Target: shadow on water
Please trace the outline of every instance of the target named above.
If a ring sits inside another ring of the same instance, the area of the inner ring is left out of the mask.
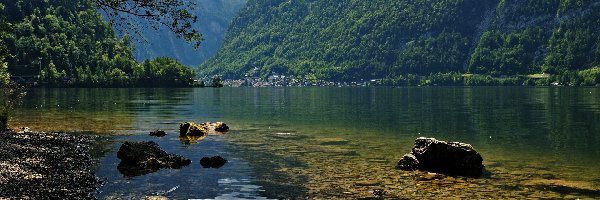
[[[580,188],[566,186],[558,185],[537,185],[531,187],[538,190],[546,191],[550,191],[562,194],[569,195],[581,195],[596,198],[600,197],[600,190],[596,190]]]

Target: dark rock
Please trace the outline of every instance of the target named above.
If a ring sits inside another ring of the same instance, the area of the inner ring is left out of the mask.
[[[196,136],[203,136],[208,134],[208,131],[206,127],[200,124],[198,124],[191,122],[185,122],[187,123],[180,124],[180,136],[189,136],[187,135]]]
[[[383,189],[374,189],[372,193],[375,197],[381,198],[388,193]]]
[[[397,163],[396,168],[399,169],[409,171],[413,171],[418,169],[419,162],[415,156],[411,153],[407,153],[409,154],[405,154],[401,160]]]
[[[223,166],[227,163],[227,160],[223,158],[220,156],[214,156],[212,157],[204,157],[200,160],[200,164],[205,168],[219,168]]]
[[[149,135],[152,136],[159,137],[163,137],[167,135],[168,134],[164,131],[160,130],[155,130],[157,131],[151,131]]]
[[[177,155],[169,154],[162,150],[155,142],[125,142],[120,148],[117,153],[117,157],[122,160],[118,167],[120,172],[127,176],[136,176],[154,172],[161,168],[173,168],[177,169],[191,164],[191,160]]]
[[[483,159],[480,154],[475,151],[471,145],[457,142],[448,142],[436,140],[435,138],[424,138],[422,137],[415,140],[415,144],[412,150],[412,155],[416,158],[417,164],[417,169],[425,171],[437,172],[452,175],[479,177],[482,175],[484,167],[482,163]],[[413,158],[409,155],[405,155],[404,158],[400,160],[397,167],[401,169],[407,170],[411,168],[415,170]]]
[[[200,164],[205,168],[210,168],[212,165],[212,163],[209,157],[204,157],[200,160]]]
[[[216,122],[214,126],[216,128],[213,130],[220,132],[228,132],[229,130],[229,128],[225,123],[221,122]]]

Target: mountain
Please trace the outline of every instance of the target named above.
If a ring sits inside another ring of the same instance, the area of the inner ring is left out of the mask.
[[[197,66],[216,53],[222,44],[228,27],[235,14],[244,6],[247,0],[205,0],[196,2],[196,7],[192,11],[198,18],[198,22],[193,26],[203,34],[204,40],[199,49],[195,50],[193,46],[180,39],[176,38],[174,33],[167,29],[163,29],[155,30],[151,28],[143,27],[139,27],[139,34],[129,34],[136,38],[135,43],[136,48],[134,52],[136,59],[143,60],[159,57],[167,57],[174,58],[186,65],[191,66]],[[140,26],[138,25],[143,23],[131,23]]]
[[[592,0],[378,0],[368,1],[346,0],[329,1],[325,0],[250,0],[233,20],[222,49],[200,67],[203,75],[221,75],[226,78],[239,78],[245,75],[258,75],[265,77],[273,73],[305,76],[309,75],[326,80],[342,81],[378,78],[391,78],[409,75],[426,76],[438,73],[467,73],[482,74],[498,77],[523,75],[539,73],[562,74],[600,66],[600,2]]]

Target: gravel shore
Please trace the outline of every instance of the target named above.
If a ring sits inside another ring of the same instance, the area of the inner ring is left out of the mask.
[[[95,199],[94,194],[102,183],[95,175],[93,169],[95,161],[90,157],[89,150],[94,138],[90,136],[49,133],[17,133],[8,131],[0,133],[0,198],[21,199]]]

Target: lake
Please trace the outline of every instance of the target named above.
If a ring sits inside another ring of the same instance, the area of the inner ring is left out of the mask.
[[[170,198],[229,199],[234,198],[267,199],[296,198],[348,198],[371,197],[374,189],[384,189],[390,198],[432,198],[436,197],[475,198],[600,198],[600,88],[458,87],[411,87],[405,88],[197,88],[175,89],[35,89],[30,91],[12,123],[40,131],[60,131],[101,135],[95,153],[99,163],[97,175],[106,181],[97,196],[102,199],[121,198],[142,198],[147,195],[163,195]],[[470,143],[483,156],[487,171],[482,178],[451,177],[420,172],[399,171],[393,168],[402,155],[410,151],[417,137],[433,137],[442,140]],[[116,152],[123,141],[155,141],[168,152],[185,156],[193,160],[192,164],[182,169],[168,169],[141,176],[129,177],[122,175],[117,168]],[[231,127],[231,132],[184,142],[178,138],[178,125],[187,122],[223,121]],[[217,169],[203,169],[199,163],[200,157],[220,155],[230,161],[224,167]],[[150,130],[162,129],[170,133],[165,138],[156,138],[148,136]]]

